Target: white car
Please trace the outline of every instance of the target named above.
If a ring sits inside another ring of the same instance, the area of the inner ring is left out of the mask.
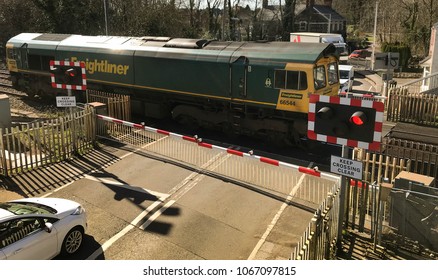
[[[39,259],[37,260],[51,259],[59,254],[68,256],[77,252],[81,246],[87,226],[85,209],[78,203],[70,200],[58,198],[25,198],[8,202],[0,203],[0,260],[5,259],[20,260]]]

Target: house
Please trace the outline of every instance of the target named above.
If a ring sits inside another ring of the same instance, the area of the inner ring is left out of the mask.
[[[260,8],[255,9],[256,17],[249,8],[236,7],[236,18],[240,20],[232,23],[233,24],[239,23],[241,36],[236,36],[237,38],[253,40],[266,40],[270,41],[279,40],[287,40],[290,38],[282,38],[284,30],[283,31],[282,20],[284,6],[270,4],[268,0],[263,0]],[[316,5],[314,0],[306,0],[306,4],[297,1],[295,8],[294,30],[288,30],[294,32],[307,32],[330,33],[335,33],[342,34],[345,40],[346,34],[346,19],[342,16],[332,9],[332,0],[324,0],[324,5]]]
[[[296,15],[294,27],[294,31],[299,32],[306,32],[329,33],[335,33],[342,34],[345,39],[346,35],[346,19],[335,11],[332,7],[332,0],[324,0],[324,5],[316,5],[314,0],[306,0],[306,5],[304,9]]]
[[[437,35],[438,23],[435,23],[431,28],[431,35],[430,39],[429,54],[424,60],[420,61],[420,66],[424,67],[423,68],[423,77],[427,77],[427,76],[432,74],[438,72],[438,52],[436,49],[438,46],[438,37]],[[425,79],[424,81],[423,79],[423,84],[421,89],[422,91],[427,90],[430,88],[429,81],[430,83],[430,79]],[[437,53],[434,52],[437,51]]]
[[[280,39],[279,37],[281,33],[281,6],[279,5],[269,5],[268,0],[263,0],[261,9],[257,13],[257,17],[258,21],[255,25],[256,38],[260,40],[267,40],[271,41]]]

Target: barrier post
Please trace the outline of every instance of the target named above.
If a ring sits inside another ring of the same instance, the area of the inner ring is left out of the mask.
[[[347,177],[343,175],[341,175],[341,183],[339,199],[340,203],[339,208],[338,224],[337,243],[338,250],[342,250],[342,240],[343,224],[345,216],[345,205],[346,191],[346,187]],[[348,147],[344,145],[342,147],[342,158],[348,158]]]

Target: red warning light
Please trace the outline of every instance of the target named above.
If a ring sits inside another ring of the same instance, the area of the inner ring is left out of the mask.
[[[366,114],[360,111],[356,111],[350,118],[350,122],[351,122],[356,125],[359,126],[363,125],[367,120]]]
[[[71,77],[75,77],[77,73],[76,74],[76,70],[72,68],[68,69],[67,69],[65,73],[69,76]]]

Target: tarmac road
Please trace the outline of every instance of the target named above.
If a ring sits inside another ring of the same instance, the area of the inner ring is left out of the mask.
[[[115,259],[119,260],[168,259],[178,260],[205,259],[209,260],[232,259],[240,260],[251,259],[288,259],[293,249],[313,216],[313,212],[295,207],[259,192],[168,163],[150,158],[142,154],[127,150],[122,146],[103,146],[101,150],[95,151],[83,157],[71,161],[26,173],[1,181],[2,185],[24,196],[46,196],[68,198],[82,203],[88,214],[88,228],[82,249],[76,258],[81,260],[90,259]]]

